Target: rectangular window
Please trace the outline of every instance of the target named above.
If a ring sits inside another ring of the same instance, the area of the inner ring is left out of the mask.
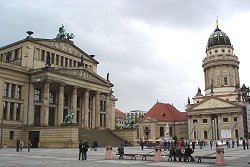
[[[15,60],[19,59],[19,49],[15,49],[14,52],[14,58]]]
[[[11,86],[11,98],[14,98],[15,96],[15,90],[16,86],[17,85],[13,84]]]
[[[9,87],[9,83],[6,83],[5,81],[4,86],[4,97],[8,97]]]
[[[223,118],[223,122],[228,122],[228,118]]]
[[[35,89],[35,96],[34,100],[38,102],[42,101],[41,100],[41,89]]]
[[[68,102],[69,98],[68,100],[68,94],[64,94],[64,106],[68,106]]]
[[[19,103],[17,103],[16,108],[16,120],[20,121],[18,120],[20,120],[21,108],[21,104]]]
[[[65,67],[68,67],[68,58],[65,58]]]
[[[9,135],[9,139],[12,140],[14,140],[14,131],[10,131]]]
[[[22,93],[22,86],[20,85],[18,85],[17,90],[17,98],[20,99],[21,99]]]
[[[196,118],[194,121],[193,119],[193,123],[197,123],[197,122]]]
[[[14,102],[10,102],[10,120],[14,120]]]
[[[56,55],[56,65],[59,65],[59,55]]]
[[[207,131],[204,131],[204,139],[208,139],[208,135]]]
[[[73,66],[76,67],[76,61],[74,59]]]
[[[35,59],[39,60],[40,56],[40,49],[36,48],[35,57]]]
[[[207,119],[203,119],[203,123],[207,123]]]
[[[238,121],[238,117],[234,117],[234,122],[237,122]]]
[[[45,51],[43,49],[41,52],[41,61],[45,61]]]
[[[54,64],[55,56],[55,54],[53,53],[51,53],[51,64]]]
[[[224,84],[227,85],[228,83],[227,77],[224,77]]]
[[[7,64],[9,62],[11,62],[12,55],[12,51],[8,51],[6,56],[6,60]]]
[[[61,56],[60,65],[63,66],[64,58],[65,57]]]
[[[77,95],[77,107],[80,108],[80,100],[81,100],[79,95],[78,97]]]
[[[69,67],[72,67],[72,59],[69,59]]]
[[[46,58],[46,64],[51,64],[50,52],[47,51]]]
[[[49,95],[49,103],[51,104],[55,104],[55,92],[50,92]]]

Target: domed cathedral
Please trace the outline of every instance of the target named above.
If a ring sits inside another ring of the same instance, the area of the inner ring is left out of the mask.
[[[234,49],[229,37],[218,27],[218,18],[216,21],[216,28],[209,38],[206,49],[206,57],[202,60],[202,65],[204,73],[205,85],[205,93],[203,96],[199,87],[197,93],[193,98],[193,104],[191,104],[189,98],[186,108],[188,116],[188,133],[189,139],[198,140],[219,140],[244,137],[246,126],[246,109],[243,98],[241,98],[240,92],[239,63],[238,57],[234,53]]]

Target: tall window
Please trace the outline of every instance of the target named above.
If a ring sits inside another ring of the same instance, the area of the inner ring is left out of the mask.
[[[14,102],[11,102],[10,105],[10,120],[14,120]]]
[[[55,56],[55,54],[53,53],[51,53],[51,64],[54,64]]]
[[[80,108],[80,100],[81,100],[79,95],[78,97],[77,95],[77,107]]]
[[[64,58],[65,57],[61,56],[61,58],[60,62],[61,60],[60,65],[63,66],[63,62]]]
[[[16,120],[20,120],[21,106],[21,104],[19,103],[17,103],[16,108]]]
[[[14,58],[16,61],[19,57],[19,50],[21,49],[17,48],[19,49],[15,49],[14,52]]]
[[[15,96],[15,90],[16,86],[17,85],[13,84],[11,86],[11,98],[14,98]]]
[[[41,52],[41,61],[45,61],[45,51],[43,49]]]
[[[207,131],[204,131],[204,139],[208,139],[208,136]]]
[[[68,100],[68,94],[64,94],[64,106],[68,106],[68,102],[69,98]]]
[[[228,83],[227,77],[224,77],[224,84],[227,85]]]
[[[21,99],[21,97],[22,93],[21,95],[22,90],[22,86],[20,85],[18,85],[17,90],[17,98],[20,99]]]
[[[68,67],[68,58],[65,58],[65,67]]]
[[[9,84],[5,82],[4,85],[4,97],[8,97],[9,88],[8,90],[9,87]]]
[[[35,89],[35,96],[34,100],[38,102],[42,101],[41,100],[41,89]]]
[[[55,92],[50,92],[49,95],[49,103],[51,104],[55,104]]]
[[[73,64],[73,66],[76,67],[76,61],[74,59]]]
[[[72,67],[72,59],[69,59],[69,67]]]
[[[14,131],[10,131],[9,138],[10,140],[14,140]]]
[[[56,55],[56,65],[59,65],[59,55]]]

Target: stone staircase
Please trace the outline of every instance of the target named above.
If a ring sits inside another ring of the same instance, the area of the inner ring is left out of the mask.
[[[121,145],[122,143],[124,146],[125,142],[126,141],[112,133],[111,131],[102,129],[79,129],[79,140],[81,139],[85,140],[89,143],[89,147],[91,147],[93,141],[96,140],[97,140],[98,144],[98,147],[106,147],[107,145],[111,145],[113,147],[117,147]],[[128,146],[130,146],[129,143]]]

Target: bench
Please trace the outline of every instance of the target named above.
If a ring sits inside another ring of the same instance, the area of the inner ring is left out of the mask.
[[[124,155],[125,156],[131,157],[131,161],[132,159],[136,159],[136,156],[139,156],[139,154],[117,154],[115,155],[119,155],[119,159],[123,159]]]
[[[207,155],[209,156],[195,156],[195,158],[199,159],[197,160],[199,164],[200,162],[201,164],[201,159],[216,159],[216,156],[211,156]]]

